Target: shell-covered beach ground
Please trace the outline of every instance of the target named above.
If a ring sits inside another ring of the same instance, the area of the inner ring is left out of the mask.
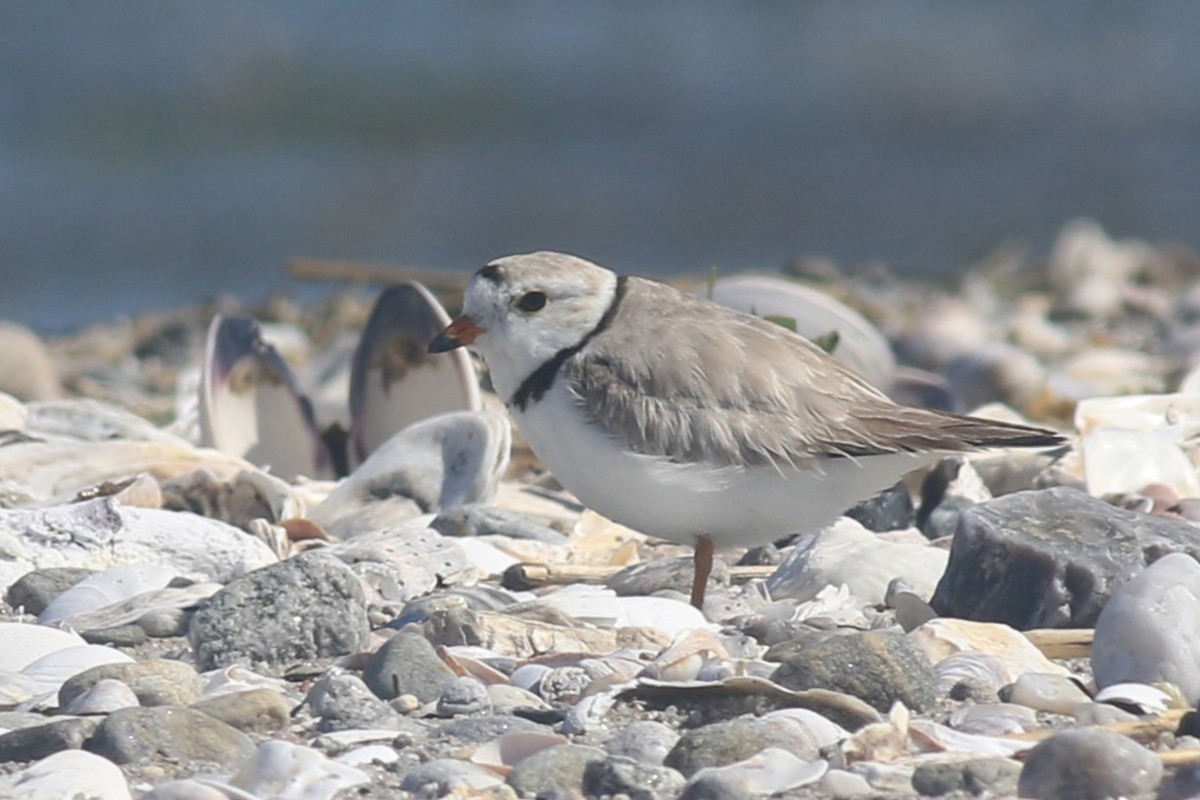
[[[824,532],[804,529],[767,547],[720,552],[703,611],[690,607],[691,550],[623,527],[582,507],[538,464],[470,356],[431,361],[423,346],[446,317],[430,294],[418,287],[348,289],[306,308],[282,298],[251,310],[230,299],[50,337],[0,325],[0,797],[206,800],[437,797],[545,798],[1200,797],[1200,370],[1200,256],[1166,245],[1114,240],[1092,222],[1066,224],[1050,253],[998,252],[950,285],[899,279],[880,265],[842,271],[823,261],[801,260],[775,278],[723,275],[687,287],[797,328],[902,402],[1050,426],[1067,437],[1064,447],[951,457],[861,504]],[[451,311],[457,301],[450,281],[432,289]]]

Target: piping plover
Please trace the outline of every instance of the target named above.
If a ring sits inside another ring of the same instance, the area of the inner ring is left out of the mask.
[[[466,290],[463,313],[428,345],[432,353],[472,344],[488,365],[495,390],[508,405],[532,449],[563,485],[593,510],[642,532],[695,547],[695,570],[691,601],[701,607],[715,547],[761,545],[792,533],[823,529],[857,502],[893,484],[899,477],[948,453],[992,447],[1053,446],[1062,440],[1052,431],[898,405],[812,343],[781,326],[646,279],[622,276],[577,257],[551,251],[498,258],[474,274]]]

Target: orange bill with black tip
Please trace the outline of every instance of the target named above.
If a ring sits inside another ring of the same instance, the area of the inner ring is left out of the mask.
[[[470,317],[466,315],[462,315],[457,318],[443,331],[434,338],[428,346],[428,353],[438,353],[447,352],[473,343],[479,334],[483,333],[486,329],[480,326]]]

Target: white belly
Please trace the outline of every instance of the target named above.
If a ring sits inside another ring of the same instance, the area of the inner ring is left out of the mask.
[[[822,459],[820,469],[802,470],[785,467],[717,468],[711,465],[680,465],[658,458],[635,454],[621,447],[618,440],[587,424],[567,389],[560,382],[524,412],[514,409],[515,418],[530,446],[557,479],[585,505],[622,524],[650,535],[691,545],[699,535],[709,535],[718,547],[755,546],[792,534],[823,529],[854,504],[893,484],[905,473],[936,460],[937,454],[875,456],[861,459]]]

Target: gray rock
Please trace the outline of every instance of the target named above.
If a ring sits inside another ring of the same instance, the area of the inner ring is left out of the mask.
[[[1061,487],[1043,490],[1019,492],[977,505],[961,514],[954,536],[949,563],[930,603],[939,614],[975,620],[1003,622],[1019,629],[1050,627],[1093,627],[1112,592],[1142,570],[1145,565],[1172,551],[1200,555],[1200,540],[1191,524],[1119,509],[1075,489]]]
[[[747,788],[739,782],[726,775],[709,773],[699,776],[687,784],[684,790],[679,796],[678,800],[748,800],[751,796]]]
[[[614,796],[620,794],[628,797],[632,800],[658,800],[662,798],[676,798],[686,781],[678,771],[667,767],[651,765],[630,758],[610,756],[603,760],[592,761],[586,765],[582,781],[582,792],[588,796]]]
[[[620,728],[603,746],[610,755],[632,758],[645,764],[656,765],[662,764],[667,755],[679,740],[679,734],[664,724],[653,720],[638,720]]]
[[[147,632],[137,624],[130,624],[81,631],[80,635],[89,643],[96,644],[108,644],[118,647],[133,647],[145,643],[148,638]]]
[[[24,575],[10,586],[5,597],[7,603],[14,608],[23,607],[28,614],[40,615],[53,599],[76,584],[96,573],[89,569],[66,567],[52,567],[35,570]]]
[[[1116,590],[1102,611],[1096,624],[1091,664],[1098,688],[1126,682],[1143,683],[1169,682],[1178,685],[1189,703],[1195,704],[1200,698],[1200,563],[1184,554],[1171,554],[1163,557]]]
[[[744,717],[701,727],[684,732],[662,762],[689,777],[702,768],[723,766],[746,759],[769,747],[780,747],[806,760],[816,759],[819,755],[815,747],[804,749],[799,747],[796,737],[784,729],[764,724],[757,718]]]
[[[1029,751],[1019,779],[1018,792],[1021,797],[1037,800],[1101,800],[1108,798],[1143,795],[1153,792],[1162,778],[1163,765],[1155,755],[1132,739],[1112,732],[1094,729],[1079,729],[1061,732],[1042,742]]]
[[[118,764],[144,763],[160,759],[176,761],[200,761],[216,763],[231,768],[254,755],[255,747],[247,735],[202,712],[178,706],[161,706],[152,708],[129,708],[115,711],[99,726],[88,748]]]
[[[318,731],[329,732],[362,728],[399,729],[402,718],[393,708],[374,694],[359,677],[347,674],[333,674],[322,678],[315,683],[307,698],[312,713],[319,718]]]
[[[1194,800],[1200,796],[1200,765],[1194,764],[1178,769],[1163,782],[1159,789],[1156,800]]]
[[[99,724],[99,720],[84,718],[64,718],[44,724],[16,729],[0,735],[0,762],[17,762],[38,760],[57,752],[68,749],[80,749]]]
[[[877,533],[906,529],[914,523],[914,508],[909,490],[904,482],[900,481],[891,487],[882,491],[850,508],[845,514],[859,522],[866,529]]]
[[[912,786],[920,794],[928,796],[939,796],[953,792],[968,792],[975,795],[1012,795],[1016,793],[1018,779],[1023,767],[1018,761],[1002,758],[989,758],[962,762],[948,762],[921,764],[915,768],[912,778]]]
[[[254,571],[227,584],[193,614],[189,634],[199,669],[206,670],[244,662],[254,666],[282,666],[309,659],[347,654],[365,648],[369,635],[366,602],[359,580],[350,568],[330,556],[315,553],[298,556]]]
[[[605,759],[607,755],[604,751],[594,747],[574,744],[564,744],[545,749],[518,762],[508,776],[507,781],[517,792],[531,796],[556,790],[569,790],[581,787],[587,766],[590,762]]]
[[[837,800],[848,800],[852,798],[858,798],[873,797],[877,794],[866,779],[859,775],[842,769],[830,769],[823,777],[820,783],[821,790]]]
[[[438,732],[443,736],[460,740],[467,743],[482,744],[511,732],[533,732],[550,733],[548,728],[525,718],[502,714],[450,720],[441,725]]]
[[[422,702],[435,701],[457,676],[438,656],[432,645],[420,633],[400,632],[383,644],[369,659],[363,670],[363,680],[377,696],[386,700],[405,694],[412,694]]]
[[[126,684],[134,693],[142,706],[187,705],[199,699],[201,691],[201,679],[191,666],[183,662],[167,659],[149,659],[144,661],[101,665],[86,670],[67,680],[59,690],[58,701],[60,706],[66,706],[77,697],[85,693],[101,680],[112,679]]]
[[[188,610],[179,608],[171,608],[150,611],[137,620],[137,624],[149,637],[158,638],[167,638],[187,635],[191,615]]]
[[[791,689],[830,689],[855,696],[882,712],[887,712],[897,699],[911,709],[923,711],[933,708],[937,697],[937,680],[928,657],[916,643],[898,631],[881,630],[862,633],[830,634],[810,642],[787,657],[772,676],[772,680]]]
[[[437,713],[441,716],[459,716],[473,714],[491,713],[492,708],[491,699],[486,686],[478,679],[468,676],[460,676],[450,683],[443,691],[437,702]]]
[[[566,544],[569,539],[566,535],[554,529],[536,522],[524,515],[512,510],[478,504],[469,504],[445,509],[430,523],[430,527],[446,536],[477,536],[500,535],[516,539],[523,539],[555,544]]]
[[[290,707],[278,691],[267,688],[259,688],[240,692],[219,695],[193,703],[191,707],[242,731],[267,734],[282,730],[290,721]]]
[[[492,787],[501,785],[502,779],[487,769],[467,761],[447,758],[441,758],[419,765],[404,776],[400,786],[402,791],[410,792],[419,797],[441,797],[452,793],[456,796],[468,797]]]
[[[606,585],[620,596],[647,596],[668,588],[683,593],[690,593],[694,572],[693,559],[689,556],[656,559],[632,565],[621,570],[607,580]],[[729,583],[728,567],[718,558],[713,565],[713,571],[708,582],[708,590],[716,591]]]

